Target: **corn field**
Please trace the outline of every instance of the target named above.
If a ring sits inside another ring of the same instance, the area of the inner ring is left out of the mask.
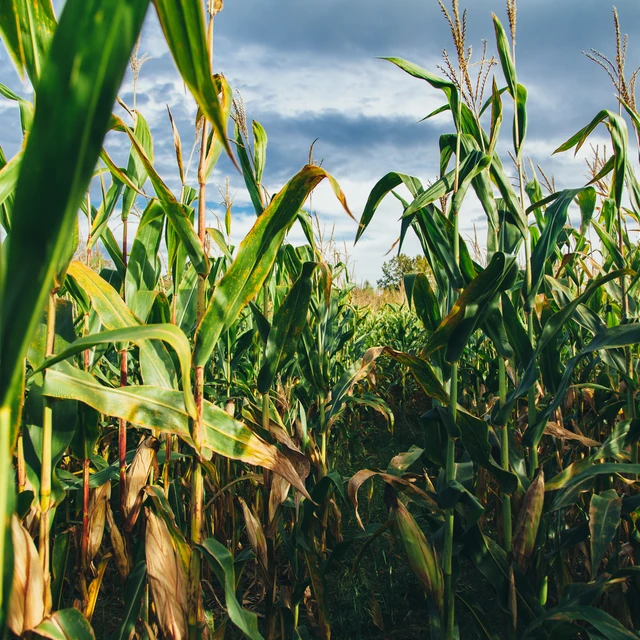
[[[589,161],[590,176],[560,189],[527,156],[527,89],[517,80],[516,0],[507,0],[505,20],[493,15],[494,38],[476,61],[467,42],[466,11],[438,0],[455,49],[436,70],[394,57],[384,60],[440,94],[448,129],[438,140],[439,175],[428,184],[397,169],[376,181],[363,211],[352,211],[337,179],[311,160],[274,194],[263,185],[268,134],[258,121],[248,121],[243,104],[214,63],[214,22],[224,0],[67,0],[57,18],[50,0],[4,0],[0,5],[0,34],[15,69],[34,89],[28,98],[1,84],[2,99],[17,104],[24,144],[10,160],[0,151],[0,561],[0,636],[53,639],[346,638],[626,639],[640,635],[640,485],[638,393],[640,326],[640,184],[637,177],[640,134],[634,75],[625,71],[626,44],[614,11],[618,54],[614,62],[592,53],[615,84],[616,104],[570,130],[556,153],[578,153],[596,133],[608,136],[608,151]],[[354,297],[356,287],[346,261],[326,255],[308,199],[324,180],[354,224],[356,242],[366,235],[386,197],[397,207],[399,246],[415,233],[429,271],[404,275],[404,301],[372,307]],[[169,109],[165,123],[172,136],[181,189],[172,191],[154,163],[154,141],[143,111],[117,97],[126,71],[140,72],[139,37],[147,11],[155,11],[183,84],[197,104],[195,157],[191,163]],[[217,161],[226,156],[243,179],[256,216],[239,246],[232,244],[233,202],[227,191],[220,227],[207,226],[207,202]],[[482,208],[488,230],[480,252],[460,234],[459,215],[466,201]],[[105,149],[106,135],[128,146],[128,166],[120,168]],[[302,227],[307,243],[296,247],[286,239],[294,224]],[[142,211],[132,237],[130,215]]]

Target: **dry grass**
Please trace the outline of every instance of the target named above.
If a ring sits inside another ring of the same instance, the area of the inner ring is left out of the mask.
[[[355,287],[351,294],[351,302],[357,307],[368,307],[373,310],[376,311],[388,304],[400,305],[406,303],[406,296],[403,288],[397,290],[377,289],[370,287]]]

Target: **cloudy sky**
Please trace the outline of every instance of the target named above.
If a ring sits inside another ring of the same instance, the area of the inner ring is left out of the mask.
[[[318,137],[313,154],[339,181],[357,218],[373,185],[389,170],[412,174],[426,182],[438,176],[438,137],[452,128],[446,113],[426,122],[417,121],[444,102],[441,95],[425,83],[410,77],[378,56],[402,57],[435,72],[444,47],[453,50],[448,29],[435,0],[325,0],[321,3],[301,0],[228,0],[222,13],[216,18],[214,66],[243,97],[248,118],[257,120],[266,128],[269,138],[264,184],[273,194],[308,161],[310,144]],[[568,155],[550,157],[553,150],[589,121],[602,108],[616,109],[614,90],[605,73],[581,53],[593,48],[615,57],[611,4],[605,0],[520,0],[518,18],[517,64],[519,80],[529,91],[529,131],[525,153],[555,179],[558,188],[579,186],[585,182],[585,160]],[[157,168],[173,188],[179,184],[166,105],[170,106],[178,125],[186,154],[193,144],[195,108],[176,71],[152,8],[146,20],[140,51],[152,57],[143,67],[138,84],[137,106],[149,122],[154,136]],[[391,197],[378,212],[363,239],[353,247],[356,224],[346,216],[327,187],[319,187],[311,201],[327,237],[333,233],[339,248],[346,248],[358,281],[380,278],[380,267],[399,232],[399,204]],[[240,239],[253,223],[252,209],[241,178],[224,159],[213,173],[209,190],[210,225],[221,211],[218,189],[228,175],[234,200],[233,238]],[[468,42],[478,55],[486,38],[491,55],[495,52],[491,11],[507,23],[503,2],[496,0],[468,0]],[[623,31],[629,33],[628,71],[640,66],[640,24],[636,0],[617,0]],[[19,149],[20,140],[15,107],[0,102],[0,143],[9,157]],[[481,243],[486,229],[481,213],[471,201],[463,212],[461,227],[464,237],[472,237],[475,225]],[[0,81],[27,96],[3,51],[0,57]],[[110,151],[124,165],[128,149],[122,137],[110,140]],[[132,104],[132,83],[129,73],[120,92],[125,102]],[[418,254],[417,242],[409,242],[404,251]],[[503,136],[508,142],[510,124],[506,119]],[[593,141],[606,142],[604,128]],[[299,231],[294,231],[291,241],[303,241]],[[504,84],[500,70],[496,70],[499,86]]]

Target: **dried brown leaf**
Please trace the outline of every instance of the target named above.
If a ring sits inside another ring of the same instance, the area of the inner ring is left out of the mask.
[[[273,476],[272,484],[269,496],[269,529],[267,532],[267,537],[271,537],[275,531],[271,532],[277,524],[276,517],[279,506],[283,503],[287,496],[291,485],[286,479],[278,475]],[[283,445],[282,453],[287,457],[304,483],[310,472],[311,464],[309,458],[301,453],[297,449],[293,449],[286,445]],[[299,493],[295,495],[298,500],[300,495]]]
[[[441,510],[434,499],[418,487],[408,477],[400,477],[385,473],[365,469],[357,472],[349,481],[347,489],[348,495],[354,505],[357,521],[363,529],[365,528],[360,517],[358,510],[358,490],[363,483],[374,476],[379,476],[388,484],[397,490],[405,493],[413,500],[425,506],[435,512],[440,513]]]
[[[550,435],[556,438],[561,438],[567,440],[575,440],[588,447],[599,447],[600,443],[583,435],[572,432],[561,426],[555,422],[548,422],[544,432],[545,435]]]

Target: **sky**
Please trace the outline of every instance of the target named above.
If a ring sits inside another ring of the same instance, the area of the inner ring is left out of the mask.
[[[445,113],[424,122],[418,121],[444,102],[442,95],[424,82],[408,76],[380,56],[403,57],[437,74],[443,48],[453,52],[451,37],[436,0],[325,0],[321,3],[301,0],[228,0],[215,22],[214,66],[242,96],[249,122],[254,119],[262,123],[269,137],[264,184],[274,194],[308,161],[310,146],[315,139],[314,158],[339,181],[354,215],[359,218],[372,187],[390,170],[417,176],[426,184],[437,179],[439,159],[438,138],[452,131],[451,117]],[[524,154],[555,179],[556,188],[579,187],[587,182],[584,154],[551,155],[559,145],[590,121],[601,108],[617,109],[614,90],[606,73],[582,54],[592,48],[616,58],[611,4],[603,0],[521,0],[518,7],[517,36],[518,81],[528,87],[529,130]],[[161,32],[153,7],[149,9],[139,51],[151,57],[141,70],[137,88],[137,107],[149,122],[154,138],[156,168],[174,190],[180,187],[166,105],[172,108],[187,157],[194,141],[196,106],[180,79]],[[333,236],[337,248],[347,254],[356,281],[374,283],[381,275],[381,267],[399,234],[400,204],[392,195],[384,201],[362,239],[353,246],[357,224],[348,217],[327,186],[319,186],[309,204],[317,215],[325,240]],[[256,221],[242,178],[224,158],[213,172],[208,190],[209,225],[223,217],[219,188],[228,179],[234,199],[232,237],[237,243]],[[468,7],[467,42],[479,56],[485,38],[490,56],[496,53],[491,11],[508,25],[503,0],[466,0],[460,8]],[[636,0],[617,0],[623,33],[629,33],[628,74],[640,65],[640,24]],[[0,104],[0,144],[9,158],[21,147],[17,109],[3,100]],[[487,226],[479,206],[470,199],[461,212],[461,234],[483,246]],[[30,93],[12,70],[4,49],[0,55],[0,81],[26,97]],[[128,146],[123,135],[108,138],[108,149],[119,164],[126,165]],[[127,105],[133,102],[131,73],[127,73],[120,94]],[[414,255],[421,251],[416,240],[410,238],[402,251]],[[502,138],[509,143],[510,115],[506,109]],[[292,243],[305,242],[300,229],[294,229],[289,238]],[[601,126],[592,142],[605,144],[606,131]],[[505,84],[498,66],[494,69],[499,87]],[[195,185],[195,160],[187,179]],[[503,161],[511,174],[515,173],[508,156]]]

